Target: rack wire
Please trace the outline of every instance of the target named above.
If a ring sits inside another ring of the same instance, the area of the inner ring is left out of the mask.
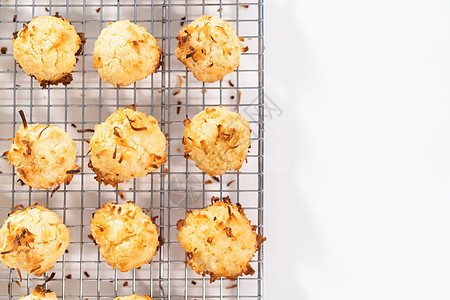
[[[72,240],[67,252],[46,275],[55,271],[56,277],[46,285],[62,299],[96,299],[145,293],[156,299],[263,299],[263,246],[250,263],[256,272],[253,276],[240,277],[236,282],[220,279],[210,285],[209,279],[196,274],[184,264],[185,254],[177,240],[176,221],[185,216],[186,210],[207,207],[211,196],[230,196],[233,202],[241,203],[253,224],[257,224],[259,233],[263,235],[263,217],[264,55],[263,0],[145,0],[0,0],[0,45],[6,52],[0,56],[0,151],[7,151],[19,125],[18,110],[23,109],[29,122],[51,124],[64,128],[76,142],[78,151],[77,162],[82,168],[82,172],[75,175],[71,184],[63,187],[51,197],[49,191],[33,190],[20,184],[14,170],[5,159],[0,159],[0,217],[3,221],[11,209],[18,204],[28,206],[36,202],[58,213],[71,231]],[[138,110],[154,115],[159,121],[162,131],[168,134],[167,163],[145,178],[139,178],[115,188],[101,186],[94,179],[94,173],[86,166],[89,160],[87,139],[90,135],[76,130],[87,129],[105,120],[116,108],[136,104]],[[85,32],[86,42],[83,53],[73,73],[74,81],[68,86],[55,86],[42,90],[37,82],[25,74],[16,64],[12,55],[12,34],[35,16],[53,15],[57,12],[71,22],[79,32]],[[193,162],[183,158],[181,139],[184,127],[182,122],[187,115],[192,116],[206,107],[220,104],[239,112],[250,121],[252,131],[251,148],[247,162],[239,171],[229,172],[214,181],[198,169]],[[91,214],[107,202],[123,202],[127,200],[134,201],[152,216],[160,216],[157,220],[161,235],[166,241],[151,263],[123,274],[109,267],[100,255],[98,249],[88,237]],[[94,43],[101,30],[109,23],[120,19],[128,19],[145,27],[158,39],[164,54],[162,58],[163,65],[157,73],[128,87],[116,88],[100,80],[93,66],[92,54]],[[202,14],[216,15],[228,21],[250,50],[242,55],[240,67],[221,81],[211,84],[199,83],[175,57],[177,33],[186,22],[190,22]],[[12,299],[29,294],[36,285],[45,280],[28,274],[21,283],[16,272],[0,266],[0,298]]]

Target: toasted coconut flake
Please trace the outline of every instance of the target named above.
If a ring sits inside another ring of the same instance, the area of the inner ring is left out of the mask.
[[[78,129],[77,132],[79,133],[83,133],[92,132],[93,134],[94,130],[95,129]]]
[[[52,198],[52,197],[56,191],[60,188],[60,185],[56,186],[51,192],[51,194],[50,198]]]
[[[136,131],[142,131],[147,130],[147,127],[143,126],[145,127],[135,127],[131,124],[134,122],[135,122],[135,120],[131,120],[128,116],[127,114],[126,117],[128,120],[131,128]]]
[[[130,105],[124,108],[132,109],[130,110],[136,111],[136,104],[134,103]]]
[[[74,174],[79,173],[82,171],[80,169],[76,169],[74,170],[70,170],[66,171],[66,174]]]
[[[14,214],[18,209],[24,210],[24,206],[21,204],[19,204],[15,206],[10,213],[10,214]]]
[[[192,53],[188,53],[186,56],[186,59],[188,59],[192,57],[195,53],[196,52],[190,52]]]
[[[114,136],[115,134],[118,138],[122,138],[121,137],[118,131],[117,130],[118,127],[116,125],[113,129],[114,131]]]
[[[27,127],[27,123],[25,115],[23,111],[24,110],[19,110],[19,114],[22,120],[23,125],[26,130]]]
[[[235,180],[232,180],[227,183],[227,187],[229,187],[233,182],[234,184]]]
[[[22,276],[20,270],[21,269],[17,269],[17,272],[20,279],[20,282],[22,282]]]
[[[117,158],[116,157],[117,151],[117,145],[116,143],[115,148],[113,155],[113,159]]]
[[[96,245],[97,245],[96,241],[92,235],[93,234],[89,234],[88,236],[89,240],[90,238],[92,242]]]
[[[179,114],[181,110],[181,106],[179,106],[183,103],[181,101],[177,101],[177,106],[178,104],[176,112],[178,116],[178,114]]]
[[[183,119],[183,123],[186,127],[191,121],[188,117],[188,115],[186,115],[186,119],[184,121]]]
[[[44,131],[48,128],[49,128],[50,125],[48,125],[43,129],[42,129],[38,136],[38,138],[40,138],[43,132]]]

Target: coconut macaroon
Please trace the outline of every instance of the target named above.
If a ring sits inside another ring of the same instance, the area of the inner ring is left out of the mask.
[[[18,205],[13,210],[0,229],[0,260],[7,267],[25,271],[29,274],[40,276],[52,268],[57,261],[64,253],[70,243],[70,232],[61,219],[57,214],[41,206],[34,205],[24,209],[22,205]]]
[[[44,89],[51,84],[56,85],[60,83],[67,85],[72,81],[72,77],[71,73],[76,65],[76,55],[80,54],[82,50],[82,44],[85,42],[83,34],[77,34],[74,26],[70,24],[68,20],[52,16],[42,16],[34,18],[18,32],[14,33],[13,46],[13,54],[20,67],[29,75],[35,77]]]
[[[32,293],[26,296],[21,296],[20,299],[27,300],[57,300],[57,298],[56,294],[52,291],[48,289],[45,289],[43,285],[38,285],[32,292]]]
[[[129,296],[116,297],[114,300],[155,300],[152,298],[145,294],[142,296],[134,294]]]
[[[132,23],[128,20],[123,20],[110,23],[108,27],[104,28],[96,41],[93,54],[94,62],[94,68],[98,69],[99,76],[105,81],[115,86],[126,86],[139,80],[145,79],[151,74],[156,72],[160,65],[160,56],[162,52],[156,40],[151,34],[146,31],[147,28]]]
[[[90,149],[91,157],[88,165],[96,174],[95,179],[100,183],[115,186],[119,183],[129,180],[136,177],[144,177],[150,172],[157,170],[167,160],[165,151],[166,145],[166,138],[159,128],[157,120],[151,115],[147,116],[143,113],[135,110],[134,105],[129,108],[120,109],[108,117],[105,122],[95,126],[95,131],[90,140]]]
[[[160,243],[158,227],[154,224],[154,220],[144,213],[142,209],[132,202],[128,202],[124,204],[107,203],[93,214],[90,225],[91,234],[96,244],[99,246],[101,254],[109,265],[123,272],[127,272],[144,264],[149,263],[159,248]]]
[[[242,274],[251,275],[255,272],[249,264],[254,254],[259,248],[261,244],[266,239],[256,233],[256,226],[251,226],[239,202],[236,206],[231,204],[229,197],[224,197],[221,202],[218,197],[212,197],[212,205],[202,210],[187,211],[186,220],[179,220],[176,227],[179,231],[177,238],[183,248],[185,249],[188,260],[186,264],[192,267],[195,272],[204,276],[209,273],[211,283],[217,278],[222,277],[233,280]]]
[[[192,120],[186,119],[184,123],[186,127],[184,132],[183,143],[186,157],[194,161],[200,169],[211,176],[222,175],[231,169],[239,170],[246,159],[249,148],[251,144],[250,138],[251,134],[248,121],[239,114],[220,107],[208,107],[203,111],[194,116]]]
[[[176,52],[176,56],[188,69],[192,71],[194,77],[198,80],[206,82],[213,82],[218,81],[238,67],[241,53],[247,51],[248,47],[243,48],[239,41],[244,39],[241,39],[237,36],[232,27],[225,21],[220,18],[212,16],[201,16],[180,30],[177,38],[178,42]]]
[[[23,111],[19,111],[23,122],[16,134],[15,138],[11,138],[14,142],[7,153],[9,164],[13,164],[16,168],[18,177],[26,184],[31,187],[56,191],[62,183],[69,184],[73,178],[73,174],[79,172],[79,167],[75,164],[76,156],[76,146],[70,135],[60,128],[51,125],[31,124],[27,124]]]

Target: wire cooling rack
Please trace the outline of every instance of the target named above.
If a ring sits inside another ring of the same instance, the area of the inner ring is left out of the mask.
[[[241,202],[253,224],[257,224],[259,233],[263,235],[263,121],[264,117],[263,44],[263,0],[230,1],[222,0],[173,1],[83,0],[0,0],[0,94],[0,151],[7,151],[19,125],[18,110],[24,110],[29,122],[51,124],[64,128],[76,142],[78,151],[77,162],[82,168],[82,172],[75,175],[71,184],[63,187],[51,197],[48,191],[31,189],[21,185],[13,169],[4,158],[0,160],[0,216],[3,221],[12,207],[19,204],[27,206],[36,202],[46,206],[60,215],[71,231],[72,241],[66,253],[47,274],[55,271],[56,277],[46,285],[62,299],[95,299],[145,293],[157,299],[263,299],[263,246],[250,263],[256,272],[253,276],[240,277],[237,281],[219,280],[211,284],[184,264],[185,254],[177,240],[176,222],[190,209],[203,208],[209,204],[211,196],[230,196],[233,202]],[[94,173],[86,166],[89,160],[87,143],[90,133],[77,132],[84,129],[92,129],[94,125],[105,120],[116,108],[136,104],[138,110],[154,115],[160,122],[161,128],[168,136],[168,161],[160,170],[144,178],[139,178],[115,188],[100,186],[94,179]],[[68,86],[52,86],[45,91],[17,66],[12,55],[12,34],[35,16],[57,14],[69,19],[79,32],[85,32],[86,42],[83,53],[73,73],[74,81]],[[151,263],[125,273],[110,268],[100,255],[98,249],[88,237],[91,214],[107,202],[123,202],[129,200],[134,201],[152,216],[158,215],[157,223],[165,243]],[[184,129],[183,120],[212,105],[222,105],[239,112],[250,121],[252,140],[248,161],[238,172],[233,171],[214,179],[201,172],[193,162],[184,158],[181,139]],[[92,54],[94,43],[102,28],[119,19],[129,19],[145,27],[158,39],[163,51],[163,65],[157,73],[128,87],[116,88],[100,80],[93,66]],[[202,14],[219,16],[227,20],[250,49],[242,55],[240,67],[220,82],[209,84],[198,82],[175,57],[177,33],[186,22],[190,22]],[[45,279],[25,274],[21,283],[16,272],[0,266],[0,298],[15,298],[28,294]]]

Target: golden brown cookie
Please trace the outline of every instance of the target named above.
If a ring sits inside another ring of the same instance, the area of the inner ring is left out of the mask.
[[[152,298],[145,294],[142,296],[134,294],[129,296],[116,297],[114,300],[155,300]]]
[[[211,205],[202,210],[187,211],[186,220],[179,220],[176,225],[179,231],[178,240],[185,250],[188,258],[187,265],[191,266],[195,272],[204,276],[209,273],[211,283],[217,278],[222,277],[233,280],[242,274],[249,275],[255,274],[250,264],[250,262],[254,254],[259,248],[261,244],[265,239],[260,235],[256,233],[256,226],[251,226],[240,204],[232,205],[229,198],[225,197],[219,202],[219,198],[213,197]]]
[[[89,166],[97,175],[95,178],[99,183],[109,184],[115,186],[119,183],[137,177],[144,177],[150,172],[157,170],[160,166],[166,162],[166,156],[165,152],[166,144],[166,140],[165,136],[161,131],[155,118],[138,111],[132,106],[131,108],[120,109],[108,117],[106,121],[95,126],[95,131],[90,140],[90,152],[91,156]]]
[[[57,300],[56,294],[52,291],[44,288],[43,285],[38,285],[32,292],[32,293],[26,296],[21,296],[20,299],[27,300]]]
[[[156,72],[160,65],[160,56],[162,52],[156,40],[151,34],[147,32],[145,27],[132,23],[128,20],[123,20],[111,23],[103,29],[95,44],[93,55],[94,59],[94,68],[98,69],[99,76],[105,81],[115,86],[126,86],[136,81],[146,78],[151,74]]]
[[[65,85],[69,84],[72,80],[72,72],[76,64],[76,55],[80,54],[84,38],[82,34],[77,34],[74,26],[70,24],[68,20],[52,16],[42,16],[34,18],[17,33],[14,34],[13,47],[13,55],[16,60],[25,73],[36,78],[44,89],[48,85],[61,83]]]
[[[159,230],[151,218],[142,211],[142,209],[132,202],[128,202],[123,204],[108,203],[103,206],[93,214],[90,227],[92,236],[99,247],[101,254],[109,265],[123,272],[127,272],[144,264],[149,263],[159,248],[160,243],[159,238]]]
[[[236,34],[231,26],[225,21],[220,18],[212,16],[201,16],[180,30],[177,38],[178,42],[176,52],[176,56],[193,74],[196,79],[205,82],[214,82],[221,79],[238,67],[241,54],[249,49],[241,46],[239,37]]]
[[[194,161],[200,169],[211,176],[222,175],[231,169],[239,170],[246,159],[249,147],[251,143],[250,138],[251,132],[248,121],[239,114],[225,109],[221,107],[208,107],[203,111],[194,116],[191,120],[187,119],[184,123],[186,127],[184,133],[183,141],[186,157]]]
[[[30,274],[40,276],[52,268],[57,261],[64,253],[70,243],[70,231],[63,223],[60,217],[55,213],[41,206],[31,206],[25,209],[20,205],[15,207],[13,211],[5,221],[0,231],[0,250],[1,254],[0,259],[5,266],[25,271]]]
[[[32,187],[40,189],[58,189],[62,183],[69,184],[73,177],[73,174],[79,172],[79,167],[75,164],[76,156],[76,146],[70,135],[60,128],[51,125],[31,124],[27,124],[22,111],[20,111],[24,124],[20,126],[17,132],[9,151],[7,152],[9,164],[13,164],[16,168],[18,177],[26,184]]]

